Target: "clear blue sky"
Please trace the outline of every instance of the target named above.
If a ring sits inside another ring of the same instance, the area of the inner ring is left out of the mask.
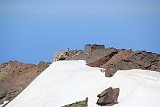
[[[131,48],[134,50],[145,50],[160,53],[160,0],[0,0],[0,63],[5,62],[11,60],[16,60],[29,63],[37,63],[42,60],[45,61],[51,61],[51,58],[54,53],[59,50],[64,50],[68,48],[73,49],[83,49],[84,45],[90,43],[104,44],[106,47],[125,48]]]

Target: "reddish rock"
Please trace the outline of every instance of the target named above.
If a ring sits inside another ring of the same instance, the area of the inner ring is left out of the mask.
[[[44,62],[40,62],[38,65],[32,64],[26,64],[21,62],[15,61],[9,61],[9,62],[1,64],[0,65],[0,74],[4,74],[0,76],[0,103],[2,103],[4,101],[11,101],[13,99],[22,91],[38,76],[41,72],[49,66],[49,64]],[[2,92],[6,92],[5,94]]]
[[[110,77],[114,75],[117,71],[118,70],[124,70],[137,69],[152,70],[159,72],[160,72],[160,55],[158,54],[153,53],[144,51],[139,51],[135,52],[131,54],[126,58],[118,61],[116,63],[110,64],[104,69],[106,69],[105,73],[106,77]]]
[[[86,64],[89,66],[94,67],[100,67],[100,66],[105,64],[106,63],[116,54],[118,53],[116,52],[111,52],[111,53],[105,56],[104,57],[92,62]]]

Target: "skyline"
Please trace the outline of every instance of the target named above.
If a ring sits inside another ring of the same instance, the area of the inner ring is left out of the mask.
[[[0,46],[0,63],[2,63],[11,60],[15,60],[28,63],[38,63],[40,60],[50,62],[53,54],[59,50],[64,50],[68,48],[73,49],[83,49],[85,44],[104,44],[106,48],[108,47],[112,47],[120,49],[123,48],[127,49],[130,48],[134,50],[144,50],[151,51],[155,53],[160,53],[159,40],[160,42],[160,1],[156,0],[140,0],[142,1],[134,0],[129,1],[123,0],[99,0],[79,0],[75,1],[71,0],[66,1],[64,0],[60,1],[56,0],[30,0],[26,1],[18,0],[0,0],[0,33],[1,37]]]

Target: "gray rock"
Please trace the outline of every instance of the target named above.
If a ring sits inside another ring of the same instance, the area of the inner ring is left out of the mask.
[[[3,89],[0,89],[0,104],[2,104],[4,100],[5,96],[6,98],[7,92],[7,91]]]
[[[61,107],[87,107],[88,106],[87,102],[88,104],[88,98],[84,99],[86,100],[76,102],[74,103],[63,106]]]
[[[118,101],[118,98],[120,89],[118,88],[112,89],[114,88],[110,87],[108,88],[99,94],[100,95],[96,96],[100,98],[97,100],[97,104],[101,106],[110,106],[118,103],[117,99]]]

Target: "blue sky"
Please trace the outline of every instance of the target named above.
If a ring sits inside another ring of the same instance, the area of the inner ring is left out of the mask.
[[[160,0],[0,0],[0,63],[5,62],[11,60],[16,60],[28,63],[37,63],[42,60],[45,61],[51,61],[51,58],[54,53],[59,50],[64,50],[68,48],[73,49],[83,49],[85,44],[92,43],[103,44],[107,47],[124,48],[131,48],[134,50],[145,50],[160,53],[160,44],[159,46],[160,38]]]

